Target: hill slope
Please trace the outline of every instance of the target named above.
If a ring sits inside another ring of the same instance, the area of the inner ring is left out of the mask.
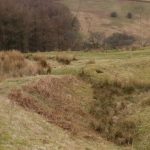
[[[0,104],[0,150],[7,150],[9,149],[14,150],[18,149],[25,150],[30,150],[34,149],[39,150],[45,150],[49,149],[58,150],[58,149],[65,150],[75,150],[77,149],[82,150],[86,149],[103,150],[115,150],[119,148],[113,144],[106,141],[101,138],[101,137],[94,139],[89,135],[89,137],[85,138],[81,136],[82,135],[78,136],[72,134],[66,130],[64,130],[54,123],[47,122],[47,119],[44,119],[43,116],[39,115],[32,111],[28,109],[23,109],[23,107],[21,107],[13,103],[7,98],[6,97],[7,93],[9,93],[9,89],[11,89],[17,87],[19,88],[20,86],[29,84],[30,86],[30,82],[35,82],[35,80],[39,80],[43,77],[34,78],[34,80],[31,76],[31,78],[27,78],[17,79],[6,80],[5,82],[1,83],[0,87],[6,90],[4,91],[1,89]],[[89,90],[91,90],[89,86],[84,84],[81,84],[81,89],[79,89],[79,91],[84,89],[84,91],[88,90],[88,92],[90,92]],[[78,95],[79,97],[83,95],[81,91]],[[58,84],[60,81],[60,76],[58,79]],[[90,99],[89,98],[85,96],[84,98]],[[50,107],[54,109],[54,106]],[[50,78],[54,78],[54,77],[47,77]],[[65,120],[65,115],[64,118],[61,118]],[[56,81],[57,80],[55,76],[55,80]],[[64,93],[64,95],[66,94],[68,93]],[[73,124],[76,125],[78,124]]]
[[[149,149],[150,125],[150,66],[150,49],[146,49],[139,51],[131,51],[101,52],[93,51],[89,52],[79,51],[58,52],[36,53],[27,53],[25,59],[30,60],[30,63],[35,64],[38,55],[43,59],[52,65],[52,75],[36,75],[30,74],[31,77],[23,76],[25,77],[16,78],[17,74],[11,78],[8,76],[6,77],[10,79],[3,79],[0,83],[0,150],[6,150],[10,149],[14,150],[18,149],[29,150],[35,149],[39,150],[52,149],[60,149],[64,150],[69,149],[90,150],[122,150],[126,149],[131,150],[135,149],[136,150]],[[57,60],[58,56],[59,55],[63,56],[63,59],[69,58],[71,54],[75,56],[71,63],[67,65]],[[119,145],[113,144],[113,142]]]
[[[139,36],[143,38],[144,39],[148,39],[150,36],[149,32],[150,28],[149,29],[150,23],[150,18],[149,11],[150,3],[144,3],[132,2],[120,0],[106,0],[108,1],[102,0],[62,0],[62,2],[70,8],[75,14],[79,19],[81,24],[81,30],[86,36],[90,32],[103,32],[109,35],[110,34],[114,32],[125,32]],[[111,18],[110,16],[111,12],[117,12],[118,16],[117,18]],[[131,20],[126,17],[128,13],[132,13],[133,17]]]

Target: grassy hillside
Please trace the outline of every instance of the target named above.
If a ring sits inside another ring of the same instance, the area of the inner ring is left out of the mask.
[[[148,3],[142,3],[125,1],[117,0],[106,0],[108,1],[102,0],[62,0],[62,2],[70,8],[75,14],[79,18],[81,25],[81,30],[86,36],[90,32],[103,32],[109,35],[110,34],[114,32],[125,32],[139,36],[145,38],[149,38],[150,35],[148,31],[149,31],[149,24],[150,20],[149,11],[150,4]],[[111,18],[110,16],[111,12],[117,12],[118,16],[117,18]],[[133,14],[133,18],[129,19],[126,17],[129,12]]]
[[[75,11],[76,11],[79,6],[80,3],[81,12],[82,11],[88,11],[95,12],[93,11],[98,12],[96,11],[103,12],[108,12],[108,13],[112,11],[115,11],[120,10],[118,11],[122,13],[122,14],[127,12],[129,11],[134,12],[138,12],[136,13],[140,12],[139,8],[143,9],[143,13],[148,15],[149,13],[148,8],[149,8],[147,3],[142,3],[126,1],[126,0],[125,1],[119,0],[106,0],[108,1],[100,0],[102,1],[96,0],[75,0],[77,1],[73,0],[62,0],[62,2],[63,2],[71,9]]]
[[[96,51],[86,52],[64,52],[28,53],[23,55],[26,66],[25,70],[18,68],[14,71],[22,73],[13,75],[13,68],[9,70],[1,70],[1,76],[4,76],[0,83],[0,149],[5,150],[10,149],[14,150],[19,149],[27,150],[36,149],[68,149],[114,150],[132,149],[139,150],[149,149],[150,124],[149,120],[150,112],[150,67],[150,48],[144,50],[134,51],[118,51],[100,52]],[[33,73],[28,71],[29,67],[28,63],[32,66],[38,66],[41,70]],[[46,64],[50,65],[52,70],[50,76],[47,71]],[[18,66],[17,57],[13,67]],[[7,62],[7,67],[9,66],[9,62]]]
[[[45,76],[36,77],[27,77],[15,79],[10,79],[6,80],[0,84],[0,94],[1,92],[0,101],[0,150],[6,150],[10,149],[14,150],[18,149],[27,150],[36,149],[40,150],[51,149],[57,150],[59,149],[66,150],[70,150],[70,149],[74,150],[79,149],[79,150],[88,149],[109,150],[108,149],[112,150],[121,149],[110,142],[108,142],[100,137],[94,137],[91,135],[85,135],[88,133],[83,133],[79,135],[74,134],[69,131],[65,130],[57,125],[53,122],[51,123],[41,115],[39,115],[35,112],[30,109],[25,109],[13,103],[7,98],[7,94],[9,93],[11,89],[18,88],[24,85],[27,85],[38,80],[48,78]],[[83,83],[79,85],[75,85],[78,87],[76,93],[80,99],[81,99],[84,94],[84,102],[88,102],[87,100],[91,100],[90,96],[93,96],[89,94],[92,93],[90,88],[88,84]],[[62,78],[59,76],[47,77],[50,78]],[[50,108],[54,110],[54,105]],[[83,92],[90,93],[87,95]],[[46,105],[42,107],[46,109]],[[62,118],[62,121],[65,120],[65,118]],[[53,105],[58,104],[54,102]],[[65,96],[68,93],[64,93]],[[74,125],[77,126],[76,122]],[[78,113],[74,115],[79,115]]]
[[[76,59],[72,61],[70,65],[64,65],[60,63],[54,65],[55,69],[52,70],[52,74],[62,75],[66,74],[67,75],[76,75],[80,74],[81,77],[92,84],[93,96],[95,102],[91,102],[90,113],[97,121],[93,121],[92,125],[95,130],[103,137],[107,139],[116,143],[126,143],[126,144],[131,142],[134,148],[139,150],[142,149],[149,149],[149,129],[150,125],[148,119],[149,121],[149,111],[150,73],[150,69],[149,67],[150,63],[149,59],[150,55],[150,51],[149,48],[144,50],[139,51],[117,52],[119,51],[103,53],[99,52],[70,52],[58,53],[54,52],[45,54],[49,57],[54,57],[60,55],[64,56],[64,58],[69,57],[73,54]],[[117,122],[112,123],[115,119]],[[103,133],[100,129],[102,129]]]

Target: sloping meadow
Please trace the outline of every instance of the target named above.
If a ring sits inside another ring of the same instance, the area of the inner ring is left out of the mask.
[[[74,77],[70,76],[56,77],[49,76],[41,79],[28,84],[19,89],[15,89],[10,92],[9,97],[12,101],[28,110],[32,111],[41,115],[49,122],[55,124],[60,127],[71,132],[72,133],[77,134],[86,131],[88,135],[89,125],[92,119],[89,113],[88,112],[88,108],[92,100],[92,94],[88,85]],[[89,93],[86,96],[85,93]]]
[[[150,63],[149,59],[142,59],[138,60],[140,59],[121,61],[115,65],[115,61],[110,64],[104,65],[106,64],[100,65],[90,65],[83,69],[80,73],[80,77],[86,81],[92,83],[93,93],[93,97],[95,100],[91,106],[90,113],[95,119],[91,124],[91,127],[99,133],[103,137],[117,144],[122,145],[132,145],[137,149],[149,149],[149,139],[150,133],[149,129],[150,125],[149,122],[150,98],[150,73],[149,67]]]
[[[12,90],[8,97],[13,101],[26,109],[42,115],[47,121],[56,125],[75,134],[79,134],[84,132],[84,135],[92,134],[93,135],[100,136],[119,145],[132,147],[132,146],[138,150],[145,149],[149,149],[150,125],[149,121],[150,111],[150,67],[149,69],[150,62],[148,56],[140,52],[139,54],[135,53],[136,58],[131,59],[131,55],[127,57],[124,53],[119,53],[119,57],[115,53],[111,53],[116,57],[114,59],[108,57],[101,60],[97,57],[94,62],[90,61],[91,62],[81,61],[79,72],[79,77],[64,76],[62,71],[60,76],[50,76],[42,77],[39,81],[35,81],[23,86],[21,88]],[[76,70],[76,61],[70,64],[69,66]],[[92,55],[89,55],[91,60]]]

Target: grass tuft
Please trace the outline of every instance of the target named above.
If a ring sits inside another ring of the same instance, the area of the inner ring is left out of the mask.
[[[40,74],[50,74],[52,69],[50,64],[48,63],[46,59],[40,57],[36,58],[37,62],[35,63],[34,63],[31,61],[26,59],[24,55],[20,52],[15,50],[11,51],[5,51],[0,52],[0,76],[1,80],[10,77],[17,77],[28,76]]]
[[[76,55],[73,55],[69,54],[71,55],[66,54],[62,54],[64,53],[57,55],[56,58],[57,61],[63,64],[68,65],[73,61],[77,60],[75,56]]]

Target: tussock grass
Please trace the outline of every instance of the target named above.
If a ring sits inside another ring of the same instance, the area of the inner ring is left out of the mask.
[[[41,72],[40,70],[39,74],[47,74],[51,73],[52,69],[51,65],[50,64],[49,62],[48,64],[48,58],[44,55],[40,55],[42,54],[38,53],[34,55],[32,55],[32,60],[36,61],[38,65],[42,68],[44,69],[42,70],[41,68]]]
[[[13,50],[13,51],[4,52],[0,52],[0,61],[2,70],[4,70],[4,72],[9,72],[12,68],[15,69],[19,69],[24,66],[25,66],[25,59],[23,55],[23,54],[17,51]]]
[[[92,59],[88,61],[87,64],[95,64],[96,63],[94,59]]]
[[[32,59],[36,61],[40,61],[45,60],[46,62],[47,58],[45,55],[38,54],[38,53],[34,55],[33,54]]]
[[[37,63],[33,63],[33,62],[26,59],[24,55],[20,52],[15,50],[11,51],[4,51],[0,52],[0,75],[1,79],[7,78],[10,77],[19,77],[32,75],[43,74],[47,74],[51,73],[51,67],[49,63],[44,59],[43,58],[39,58],[37,59]]]
[[[16,75],[21,76],[22,74],[22,70],[26,67],[27,63],[25,60],[25,59],[22,53],[21,53],[17,51],[13,50],[13,51],[4,52],[0,52],[0,72],[1,76],[5,75],[9,74],[7,75],[14,76],[18,76]]]
[[[59,53],[56,57],[56,60],[61,63],[67,65],[69,65],[71,62],[76,60],[76,59],[75,55],[68,54],[62,53],[60,55]]]

